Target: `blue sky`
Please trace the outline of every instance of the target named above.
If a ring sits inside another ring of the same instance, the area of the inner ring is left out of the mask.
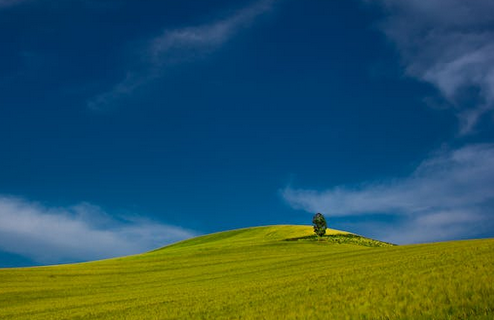
[[[494,18],[492,1],[430,0],[401,1],[397,0],[304,1],[288,0],[228,1],[0,0],[0,266],[20,266],[85,261],[141,252],[192,236],[236,228],[274,224],[310,224],[313,213],[324,212],[330,226],[401,244],[494,236]]]

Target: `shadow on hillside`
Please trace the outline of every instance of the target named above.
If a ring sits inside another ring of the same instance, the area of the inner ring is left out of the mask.
[[[283,241],[306,241],[326,243],[339,244],[350,244],[363,246],[370,247],[383,247],[396,246],[396,244],[389,243],[368,238],[353,234],[337,234],[333,235],[325,235],[321,237],[314,235],[307,236],[294,238],[288,238]]]

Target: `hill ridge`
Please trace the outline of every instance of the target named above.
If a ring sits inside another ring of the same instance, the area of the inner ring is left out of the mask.
[[[282,241],[290,237],[306,237],[313,233],[310,226],[283,225],[240,229],[201,236],[153,251],[138,255],[79,264],[21,269],[0,269],[0,319],[56,320],[61,319],[261,319],[323,319],[327,318],[366,319],[491,319],[494,314],[494,288],[492,284],[494,253],[494,239],[472,240],[376,248],[344,243],[335,245],[317,241]],[[352,234],[335,230],[337,237]]]

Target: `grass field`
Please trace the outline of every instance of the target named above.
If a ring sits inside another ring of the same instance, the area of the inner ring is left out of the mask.
[[[237,230],[204,236],[185,241],[141,255],[88,263],[59,266],[0,270],[0,319],[259,319],[494,319],[494,239],[475,240],[404,246],[367,246],[355,241],[336,241],[330,240],[314,241],[304,238],[312,234],[310,226],[272,226]],[[300,237],[295,241],[283,241]]]

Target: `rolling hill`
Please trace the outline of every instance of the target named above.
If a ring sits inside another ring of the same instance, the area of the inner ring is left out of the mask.
[[[343,231],[329,230],[332,236],[315,242],[310,237],[313,229],[309,226],[269,226],[235,230],[208,235],[184,241],[144,254],[95,262],[45,267],[9,269],[0,270],[0,319],[260,319],[493,319],[494,312],[494,239],[459,241],[416,245],[396,246],[356,236]]]

